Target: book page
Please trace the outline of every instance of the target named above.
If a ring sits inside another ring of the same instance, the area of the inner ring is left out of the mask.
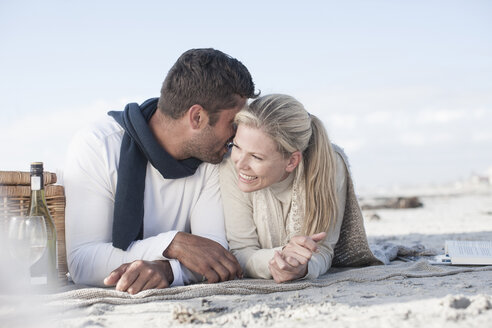
[[[465,241],[449,240],[445,240],[445,251],[451,258],[456,257],[492,257],[492,241]]]

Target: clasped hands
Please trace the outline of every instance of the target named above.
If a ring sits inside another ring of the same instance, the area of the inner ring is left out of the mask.
[[[269,269],[275,282],[280,283],[297,279],[304,277],[307,273],[308,263],[312,256],[312,254],[318,251],[318,247],[317,243],[326,237],[326,232],[322,232],[308,236],[293,236],[287,245],[283,247],[282,251],[276,251],[273,258],[269,262]]]
[[[170,259],[176,259],[182,264],[189,269],[204,276],[209,283],[230,280],[237,278],[242,278],[243,274],[242,270],[236,258],[228,251],[218,243],[209,239],[183,232],[178,232],[172,242],[163,253],[163,256]],[[114,286],[117,291],[125,291],[131,294],[135,294],[145,289],[158,288],[167,288],[173,281],[174,277],[170,266],[169,261],[146,261],[139,260],[129,263],[125,263],[110,273],[104,280],[104,284],[108,286]]]
[[[187,268],[204,276],[209,283],[230,280],[243,277],[243,272],[235,257],[218,243],[212,240],[183,232],[179,232],[168,247],[162,254],[167,258],[176,259]],[[115,286],[116,290],[135,294],[143,290],[155,288],[166,288],[172,283],[174,278],[169,261],[148,261],[139,260],[124,264],[111,272],[104,280],[104,284],[108,286]],[[317,243],[326,237],[326,233],[322,232],[311,236],[294,236],[281,252],[276,252],[274,256],[269,262],[269,269],[275,281],[280,283],[304,277],[307,272],[307,266],[312,254],[318,250]]]

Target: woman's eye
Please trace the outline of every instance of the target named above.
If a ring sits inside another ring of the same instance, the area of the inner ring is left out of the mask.
[[[263,159],[255,155],[253,155],[251,156],[257,160],[263,160]]]

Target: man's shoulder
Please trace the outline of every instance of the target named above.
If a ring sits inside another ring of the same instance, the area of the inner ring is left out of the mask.
[[[109,139],[115,139],[120,142],[125,130],[111,117],[107,116],[95,121],[81,129],[76,133],[76,138],[81,139],[88,139],[97,140],[104,143]]]
[[[201,164],[200,165],[195,174],[195,175],[199,175],[204,177],[208,177],[212,175],[216,175],[218,174],[219,164],[213,164],[205,162]]]

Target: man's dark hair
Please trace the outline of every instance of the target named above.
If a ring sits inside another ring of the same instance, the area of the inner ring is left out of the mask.
[[[163,83],[157,108],[166,115],[174,119],[180,119],[190,107],[196,104],[200,105],[208,112],[210,119],[209,125],[214,125],[218,119],[220,110],[235,107],[239,100],[237,96],[249,98],[256,98],[259,94],[255,94],[255,87],[250,74],[246,67],[238,60],[218,50],[208,48],[204,49],[191,49],[181,55],[168,73]]]

